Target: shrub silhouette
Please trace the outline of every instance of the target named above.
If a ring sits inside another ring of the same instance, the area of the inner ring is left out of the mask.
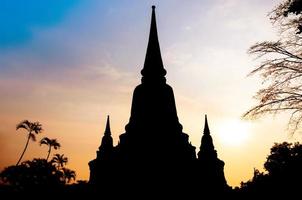
[[[20,165],[6,167],[1,173],[0,176],[0,181],[1,185],[6,187],[2,187],[2,189],[5,188],[6,191],[17,192],[57,192],[62,190],[66,184],[72,182],[70,181],[76,179],[76,172],[63,166],[67,163],[64,162],[59,165],[55,162],[53,160],[49,162],[45,159],[34,158],[35,159],[22,162]],[[56,158],[61,157],[63,162],[68,159],[64,155],[60,155],[53,157]]]
[[[293,143],[282,142],[284,143],[275,143],[271,149],[270,154],[264,164],[264,168],[267,172],[261,172],[255,168],[253,178],[245,183],[241,183],[241,192],[244,193],[260,195],[261,194],[276,195],[276,196],[288,194],[294,195],[297,194],[300,189],[301,182],[302,178],[302,144],[297,143],[291,144]]]
[[[31,161],[23,161],[20,165],[14,166],[10,166],[4,169],[0,174],[1,182],[11,187],[12,190],[17,192],[37,190],[41,191],[46,190],[53,190],[57,189],[65,183],[62,180],[63,173],[54,166],[51,162],[47,162],[46,159],[38,159],[36,158]]]

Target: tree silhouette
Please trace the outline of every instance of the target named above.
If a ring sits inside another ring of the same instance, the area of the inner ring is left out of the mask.
[[[274,14],[270,18],[274,21],[272,22],[277,22],[282,25],[283,29],[281,30],[294,29],[295,32],[296,30],[296,34],[301,34],[302,32],[302,14],[301,16],[302,10],[302,1],[300,0],[285,0],[284,2],[280,4],[277,8],[273,10]]]
[[[63,174],[58,170],[56,168],[52,163],[48,162],[44,159],[36,159],[36,158],[31,161],[30,160],[22,162],[19,166],[10,166],[6,168],[1,172],[0,177],[1,181],[11,187],[12,187],[13,191],[19,192],[24,191],[28,192],[31,191],[35,192],[39,192],[47,190],[55,190],[59,187],[61,187],[64,183],[62,179]]]
[[[301,0],[286,0],[270,13],[270,18],[273,24],[277,24],[282,33],[278,41],[266,41],[257,43],[249,48],[248,53],[251,54],[256,55],[258,59],[261,59],[261,62],[249,75],[260,74],[263,79],[264,88],[260,89],[255,96],[258,103],[244,114],[244,117],[251,118],[259,117],[265,114],[274,114],[282,112],[287,112],[291,113],[288,124],[289,124],[289,130],[293,133],[298,129],[302,119],[302,38],[301,34],[302,16],[301,10],[302,12]]]
[[[16,125],[16,130],[21,129],[25,129],[27,131],[28,135],[27,137],[27,141],[23,151],[16,165],[18,165],[22,159],[28,146],[30,139],[33,141],[37,141],[36,140],[35,134],[37,134],[41,133],[43,129],[42,130],[42,125],[38,122],[31,122],[27,120],[25,120]]]
[[[76,172],[67,168],[65,168],[63,167],[62,169],[65,183],[71,183],[69,182],[73,179],[74,181],[76,178]]]
[[[282,143],[275,143],[271,149],[270,154],[264,164],[265,173],[255,169],[253,178],[251,180],[241,184],[241,191],[248,193],[255,194],[261,194],[280,195],[289,194],[296,195],[300,190],[302,179],[302,144],[296,143],[295,144],[284,142]]]
[[[68,162],[68,158],[63,156],[65,155],[64,154],[60,155],[61,154],[55,154],[51,161],[53,163],[58,166],[57,167],[59,170],[59,168],[63,168],[67,163]]]
[[[52,147],[56,150],[60,148],[62,146],[58,143],[57,139],[49,139],[48,137],[44,137],[40,142],[40,145],[43,145],[44,144],[48,146],[49,147],[48,152],[48,154],[46,160],[48,161],[51,151]]]

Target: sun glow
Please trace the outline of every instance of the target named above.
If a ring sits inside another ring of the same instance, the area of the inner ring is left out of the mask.
[[[236,146],[244,144],[250,136],[250,124],[247,122],[242,121],[238,120],[233,120],[229,121],[222,122],[218,129],[218,139],[219,139],[221,143],[232,146]]]

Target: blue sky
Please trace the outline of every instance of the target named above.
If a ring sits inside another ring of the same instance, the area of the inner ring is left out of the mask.
[[[62,20],[69,12],[73,7],[81,2],[78,0],[50,0],[46,1],[34,0],[1,0],[0,3],[0,48],[7,47],[11,47],[15,45],[19,45],[31,39],[33,30],[37,28],[41,28],[50,26],[54,26]]]

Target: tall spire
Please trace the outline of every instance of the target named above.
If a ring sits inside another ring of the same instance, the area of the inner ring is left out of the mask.
[[[164,68],[161,56],[159,43],[158,38],[156,22],[155,11],[155,7],[153,4],[152,9],[152,13],[150,30],[149,37],[148,45],[143,69],[141,70],[141,74],[145,77],[153,77],[151,78],[158,77],[163,77],[166,75],[166,71]]]
[[[105,129],[104,136],[102,138],[101,144],[99,148],[99,153],[102,152],[107,151],[111,151],[113,147],[113,140],[111,136],[110,123],[109,114],[107,117],[106,127]]]
[[[102,160],[108,160],[112,159],[113,144],[113,140],[111,136],[110,124],[109,115],[107,117],[106,127],[105,129],[104,136],[102,138],[101,145],[99,147],[99,151],[97,151],[97,159]]]
[[[208,127],[207,115],[205,115],[205,123],[204,128],[203,135],[201,139],[200,151],[198,153],[198,157],[200,160],[203,156],[203,160],[205,158],[216,158],[217,156],[216,151],[214,147],[212,138],[210,134],[209,125]]]
[[[110,126],[110,122],[109,115],[107,115],[107,119],[106,126],[104,134],[106,136],[110,136],[111,134]]]
[[[207,119],[207,115],[205,115],[205,121],[204,130],[203,134],[206,135],[210,135],[210,132]]]

